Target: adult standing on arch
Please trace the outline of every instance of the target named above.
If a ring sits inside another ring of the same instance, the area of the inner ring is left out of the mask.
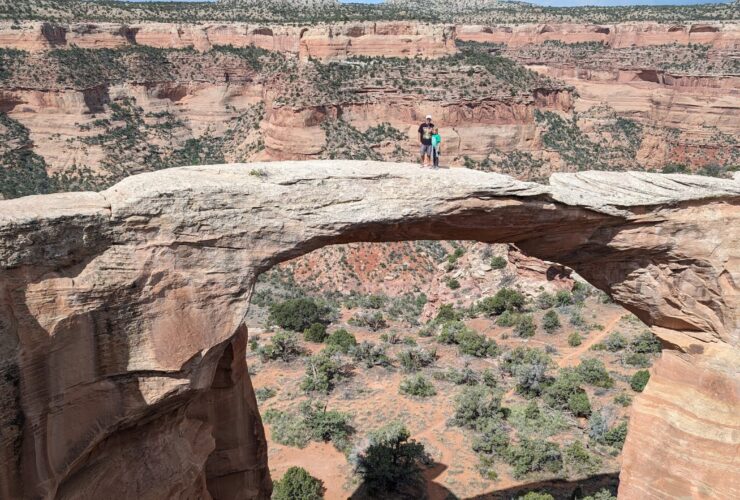
[[[427,115],[424,122],[419,126],[418,132],[420,143],[420,149],[421,165],[423,166],[432,165],[432,138],[434,126],[431,115]]]

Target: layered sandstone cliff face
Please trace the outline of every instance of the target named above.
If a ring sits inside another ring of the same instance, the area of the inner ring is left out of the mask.
[[[59,48],[79,47],[84,49],[121,48],[138,45],[158,48],[177,49],[191,48],[200,51],[207,51],[215,46],[256,47],[280,52],[298,54],[303,58],[340,59],[355,55],[398,57],[438,57],[455,52],[454,27],[449,25],[430,25],[412,22],[358,22],[345,24],[298,27],[275,25],[252,25],[244,23],[200,24],[147,23],[129,25],[114,23],[75,23],[64,25],[42,22],[28,22],[22,23],[0,22],[0,47],[36,52]]]
[[[740,493],[736,479],[739,341],[740,179],[728,181],[693,176],[595,172],[553,175],[550,186],[515,181],[509,177],[466,170],[429,172],[410,165],[336,161],[212,166],[172,169],[131,177],[104,192],[50,195],[0,202],[0,365],[2,442],[0,460],[0,495],[4,498],[268,498],[270,489],[265,440],[245,362],[246,329],[241,325],[257,275],[277,263],[333,243],[419,239],[457,239],[515,243],[527,254],[570,266],[654,328],[667,347],[643,395],[636,400],[624,453],[620,495],[629,499],[679,497],[736,498]]]
[[[527,24],[494,26],[466,25],[456,27],[456,35],[459,40],[468,41],[500,43],[516,47],[531,44],[538,44],[553,40],[565,43],[598,42],[617,48],[672,44],[708,44],[716,48],[729,48],[736,49],[740,47],[740,34],[738,25],[733,23],[662,24],[651,22],[603,25],[573,24]]]

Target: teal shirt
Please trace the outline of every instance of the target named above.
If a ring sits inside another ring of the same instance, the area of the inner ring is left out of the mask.
[[[432,146],[434,147],[438,146],[441,142],[441,136],[438,134],[434,134],[431,139],[432,141]]]

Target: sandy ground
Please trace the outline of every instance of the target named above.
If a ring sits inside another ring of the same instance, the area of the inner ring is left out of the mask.
[[[257,372],[252,378],[255,388],[270,387],[277,389],[278,395],[259,404],[262,412],[269,408],[296,411],[303,400],[319,397],[328,404],[328,408],[351,413],[357,433],[353,441],[360,444],[368,432],[392,420],[402,420],[412,433],[412,438],[422,442],[436,463],[424,473],[428,481],[428,498],[444,500],[450,492],[462,498],[477,495],[526,483],[512,478],[506,465],[499,464],[495,467],[500,476],[495,482],[482,478],[477,469],[478,458],[471,448],[473,435],[468,431],[447,424],[454,411],[455,397],[463,388],[445,381],[433,380],[438,395],[425,399],[412,398],[398,394],[398,387],[405,374],[397,368],[355,368],[353,376],[347,381],[340,383],[328,397],[305,394],[298,388],[305,369],[302,361],[260,363],[256,357],[249,357],[250,365],[254,365]],[[591,346],[601,341],[614,331],[620,331],[630,336],[643,330],[644,326],[637,323],[621,308],[612,304],[590,304],[582,313],[587,322],[601,324],[603,329],[593,329],[578,347],[568,347],[567,338],[572,329],[566,316],[561,316],[562,330],[550,336],[540,329],[532,339],[522,339],[512,335],[511,329],[498,327],[491,320],[478,318],[468,321],[469,326],[509,348],[522,344],[540,347],[549,345],[557,351],[551,355],[558,366],[573,366],[583,357],[598,357],[603,360],[617,381],[617,387],[603,394],[592,388],[587,389],[594,409],[612,403],[613,397],[627,386],[626,377],[635,370],[622,368],[613,353],[590,350]],[[348,499],[360,485],[347,458],[330,443],[312,443],[302,449],[277,444],[271,439],[270,428],[266,425],[269,447],[269,463],[272,476],[278,480],[290,466],[302,466],[325,483],[327,499]],[[434,366],[423,371],[432,380],[432,372],[454,367],[461,370],[468,362],[470,367],[479,372],[486,368],[497,369],[498,359],[462,358],[457,352],[456,347],[437,344],[434,339],[417,337],[414,330],[402,330],[396,325],[391,325],[404,335],[410,335],[423,347],[437,349],[438,359]],[[554,437],[554,441],[565,442],[583,435],[585,419],[572,419],[572,431]],[[525,404],[525,400],[513,391],[513,380],[506,380],[502,386],[506,392],[504,406]],[[379,342],[380,333],[348,327],[358,339]],[[604,456],[604,470],[615,471],[619,463],[614,457]],[[406,345],[388,345],[388,354],[392,358]],[[314,353],[324,345],[304,343]],[[542,313],[537,313],[536,324],[540,325]],[[261,335],[260,342],[266,341],[270,333]],[[618,408],[622,415],[628,410]]]

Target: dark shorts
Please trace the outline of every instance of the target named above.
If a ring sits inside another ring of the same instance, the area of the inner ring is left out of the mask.
[[[428,144],[422,144],[420,148],[420,155],[422,156],[427,155],[431,157],[433,148],[431,144],[427,145]]]

